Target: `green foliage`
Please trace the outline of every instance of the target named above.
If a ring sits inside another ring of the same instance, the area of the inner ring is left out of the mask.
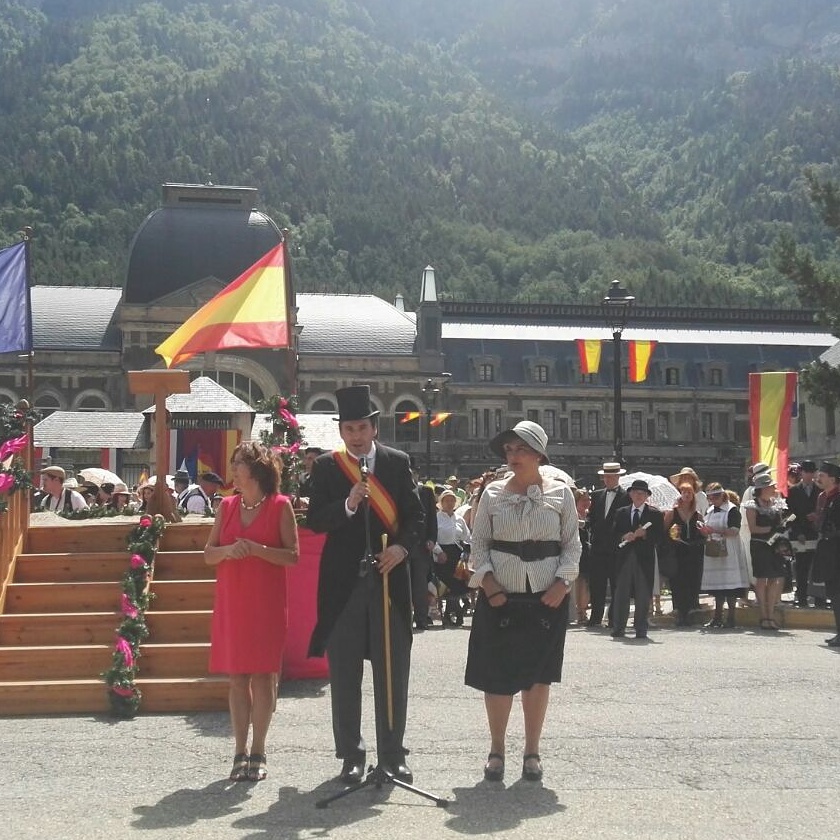
[[[146,214],[158,206],[162,181],[240,183],[259,186],[262,209],[291,231],[298,289],[367,292],[415,301],[423,265],[434,264],[446,295],[487,300],[596,301],[616,275],[645,303],[690,303],[741,306],[796,306],[796,287],[780,279],[771,261],[773,244],[782,232],[811,245],[820,259],[835,253],[810,206],[804,166],[833,167],[840,75],[831,61],[803,61],[839,27],[833,3],[823,0],[735,0],[710,7],[685,0],[593,3],[589,0],[462,0],[458,3],[435,0],[207,0],[81,0],[77,3],[0,1],[0,245],[11,242],[25,223],[34,226],[34,282],[119,286],[133,236]]]

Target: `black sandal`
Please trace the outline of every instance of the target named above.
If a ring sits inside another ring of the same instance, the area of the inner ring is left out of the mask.
[[[248,767],[247,776],[248,780],[255,782],[265,780],[267,776],[266,754],[251,754]]]
[[[532,753],[524,755],[523,759],[522,778],[528,781],[541,781],[543,774],[543,770],[539,754]],[[528,761],[536,762],[536,768],[532,765],[529,769]]]
[[[488,756],[487,762],[484,768],[484,778],[488,781],[502,781],[504,776],[504,763],[505,759],[503,755],[491,752]],[[498,761],[501,763],[497,766],[491,768],[490,761]]]
[[[236,782],[248,780],[249,764],[249,755],[246,753],[239,753],[234,756],[232,769],[229,778],[230,780]]]

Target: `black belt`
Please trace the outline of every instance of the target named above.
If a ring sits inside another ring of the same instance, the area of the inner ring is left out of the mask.
[[[541,540],[509,541],[501,540],[492,540],[489,548],[518,556],[524,562],[531,562],[554,556],[559,556],[561,552],[561,545],[559,541]]]

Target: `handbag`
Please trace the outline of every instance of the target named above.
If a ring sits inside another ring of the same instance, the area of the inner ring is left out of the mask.
[[[725,539],[710,539],[705,542],[704,555],[711,558],[724,558],[728,556],[728,547]]]
[[[465,582],[469,581],[472,577],[472,573],[465,559],[458,559],[454,572],[454,577],[459,580]]]

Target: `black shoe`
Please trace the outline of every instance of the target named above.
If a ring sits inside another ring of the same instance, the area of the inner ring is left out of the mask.
[[[621,638],[625,637],[625,630],[615,629],[610,634],[612,638]]]
[[[503,781],[505,769],[504,762],[504,756],[497,753],[490,753],[484,768],[484,778],[488,781]],[[501,763],[496,766],[491,766],[490,762],[495,760]]]
[[[636,631],[635,636],[636,639],[647,639],[648,635],[646,631]]]
[[[416,631],[423,632],[427,629],[427,625],[425,621],[414,621]]]
[[[539,754],[532,753],[524,756],[523,760],[522,777],[524,780],[534,782],[541,781],[543,774],[543,770]]]
[[[364,776],[364,759],[345,759],[343,763],[340,775],[340,780],[347,784],[353,784],[360,783]]]
[[[715,617],[705,625],[706,628],[711,629],[716,629],[721,628],[724,626],[722,618]]]
[[[413,773],[407,764],[403,762],[394,763],[386,762],[382,762],[382,769],[396,779],[408,784],[413,784]]]
[[[831,647],[840,647],[840,633],[831,638],[826,640],[826,644]]]
[[[589,619],[586,625],[589,628],[602,628],[602,620],[597,620]]]

